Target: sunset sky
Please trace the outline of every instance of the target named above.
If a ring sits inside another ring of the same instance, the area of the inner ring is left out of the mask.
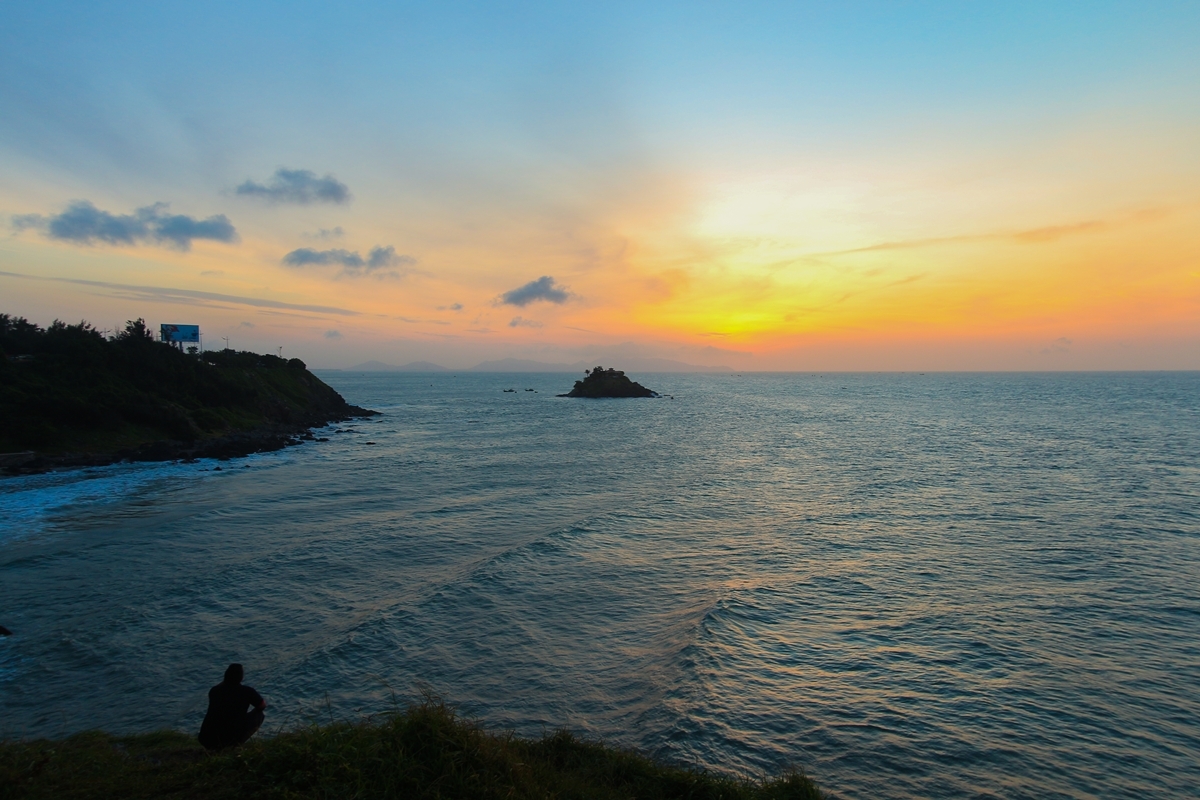
[[[244,2],[235,3],[4,3],[0,15],[0,310],[45,324],[57,318],[111,328],[130,318],[202,325],[206,346],[283,352],[319,367],[426,360],[457,368],[504,356],[555,362],[642,356],[750,370],[1200,369],[1200,3],[1016,2],[338,4]]]

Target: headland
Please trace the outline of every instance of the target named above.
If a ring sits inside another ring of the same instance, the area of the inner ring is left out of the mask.
[[[279,449],[313,437],[310,429],[339,421],[378,414],[352,404],[310,372],[301,360],[229,350],[185,353],[170,345],[154,341],[143,320],[131,321],[115,337],[107,338],[86,322],[70,325],[57,322],[44,329],[19,317],[0,314],[0,473],[27,474],[68,467],[99,466],[120,461],[160,461],[209,457],[226,458]]]

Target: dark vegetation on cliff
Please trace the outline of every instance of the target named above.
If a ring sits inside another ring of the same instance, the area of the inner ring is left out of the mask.
[[[0,454],[34,450],[43,460],[30,466],[28,460],[0,465],[11,469],[19,463],[31,469],[76,463],[104,463],[122,458],[158,459],[212,455],[237,455],[284,446],[292,435],[329,422],[376,413],[350,405],[338,393],[307,371],[303,361],[229,350],[190,354],[154,340],[143,320],[130,321],[114,338],[106,339],[86,321],[73,326],[58,321],[44,329],[22,318],[0,313]]]
[[[228,798],[380,798],[501,799],[543,798],[741,800],[818,800],[823,795],[800,772],[763,782],[742,781],[664,765],[635,753],[587,741],[561,731],[533,740],[488,733],[433,700],[401,712],[362,722],[317,725],[270,737],[259,736],[239,749],[209,755],[191,736],[171,731],[122,738],[91,731],[61,741],[0,742],[0,798],[83,800],[87,798],[176,798],[180,800]]]
[[[657,393],[628,378],[624,372],[612,368],[606,369],[598,365],[595,369],[585,372],[585,378],[575,382],[573,390],[559,397],[590,398],[631,398],[660,397]]]

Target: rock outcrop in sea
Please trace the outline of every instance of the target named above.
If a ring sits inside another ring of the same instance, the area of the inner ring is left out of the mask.
[[[657,398],[659,394],[628,378],[623,371],[612,368],[606,369],[600,365],[591,370],[585,371],[585,378],[575,382],[573,389],[569,392],[558,397],[589,398]]]

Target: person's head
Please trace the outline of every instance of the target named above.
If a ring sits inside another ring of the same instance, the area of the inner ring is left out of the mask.
[[[242,665],[238,663],[234,663],[229,665],[225,672],[224,677],[225,682],[230,683],[240,684],[243,679],[244,674]]]

